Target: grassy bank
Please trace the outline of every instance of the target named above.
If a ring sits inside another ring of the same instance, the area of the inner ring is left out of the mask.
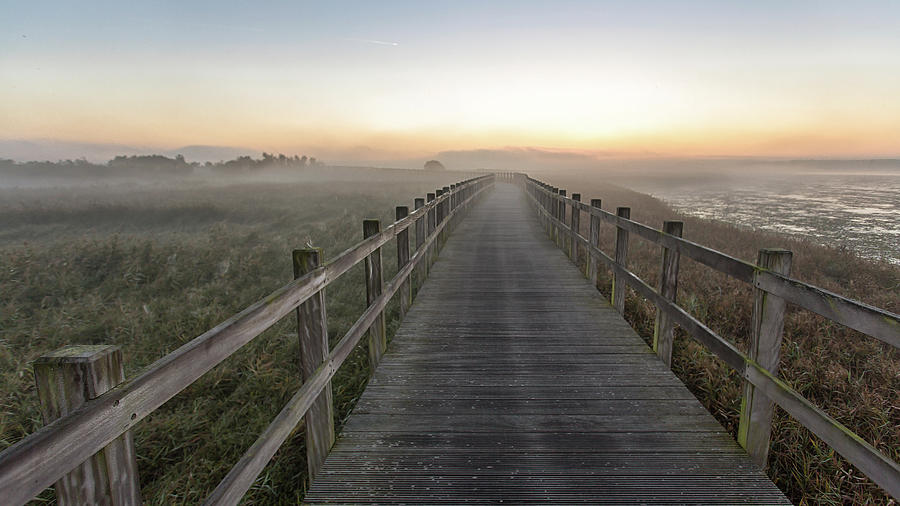
[[[792,387],[896,461],[900,461],[900,353],[892,347],[802,309],[787,306],[780,373]],[[677,214],[664,203],[652,197],[608,184],[590,175],[548,174],[540,177],[554,185],[582,195],[582,202],[601,197],[604,209],[614,211],[617,206],[630,206],[632,219],[659,228],[664,220],[679,219],[685,222],[684,237],[755,264],[758,249],[768,247],[786,248],[794,253],[792,277],[896,313],[900,311],[900,270],[896,265],[864,259],[847,250],[823,246],[785,234],[770,233]],[[768,474],[795,503],[824,504],[845,504],[888,503],[892,500],[862,474],[780,409],[776,411]],[[748,346],[753,302],[751,288],[682,256],[679,278],[679,304],[746,353]],[[716,418],[736,437],[741,393],[741,380],[720,360],[678,328],[672,368]],[[630,269],[656,287],[661,262],[659,247],[633,236],[628,255]],[[652,338],[656,308],[632,292],[626,299],[626,318],[650,344]],[[613,252],[616,231],[610,226],[604,226],[601,235],[602,249],[609,254]],[[607,274],[598,286],[609,297],[611,280]],[[584,234],[588,234],[588,220],[582,220]]]
[[[393,221],[395,205],[413,205],[413,198],[469,176],[459,173],[345,170],[337,173],[259,183],[222,181],[217,184],[188,180],[175,184],[137,184],[56,189],[0,190],[0,449],[17,441],[42,426],[30,363],[39,355],[68,344],[118,344],[124,349],[128,377],[292,279],[290,251],[310,241],[330,258],[361,239],[363,218],[380,218],[385,224]],[[206,496],[299,387],[298,348],[294,319],[287,317],[140,423],[135,432],[142,488],[146,504],[197,504]],[[305,483],[305,450],[300,436],[287,441],[246,499],[248,504],[297,504]],[[338,340],[366,307],[361,264],[326,289],[330,339]],[[365,385],[368,365],[364,349],[349,359],[334,381],[337,418],[342,420]],[[389,244],[384,257],[385,280],[397,270]],[[40,500],[52,500],[52,492],[46,492]]]

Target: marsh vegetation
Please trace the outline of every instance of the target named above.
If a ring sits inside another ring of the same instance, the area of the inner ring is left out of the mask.
[[[0,190],[0,395],[0,449],[17,441],[42,426],[30,365],[37,356],[68,344],[118,344],[124,349],[128,377],[291,279],[290,251],[311,241],[330,257],[361,239],[363,218],[393,221],[395,205],[412,205],[412,199],[469,175],[451,172],[333,169],[291,175],[275,174],[214,180],[193,179]],[[205,497],[300,385],[297,361],[299,351],[293,319],[286,318],[140,423],[135,432],[143,493],[147,504],[195,504]],[[900,357],[895,349],[802,310],[788,309],[781,374],[794,388],[896,461],[900,459]],[[759,247],[782,247],[794,251],[793,277],[895,313],[900,311],[900,270],[889,262],[866,259],[848,249],[818,245],[810,240],[678,213],[660,200],[613,185],[595,174],[560,172],[535,175],[582,196],[582,201],[602,197],[605,210],[630,205],[633,219],[658,227],[664,219],[684,219],[686,238],[752,262]],[[793,501],[830,504],[888,502],[881,490],[800,425],[779,411],[776,416],[768,473]],[[750,288],[683,257],[679,279],[679,304],[746,352],[753,298]],[[727,429],[736,434],[741,390],[740,378],[703,347],[680,333],[675,341],[674,368],[680,378]],[[306,485],[303,437],[293,437],[283,446],[245,499],[247,504],[295,504],[302,498]],[[338,340],[365,308],[365,292],[360,265],[326,289],[330,339]],[[360,349],[338,372],[334,384],[338,428],[364,387],[369,373],[365,351]],[[658,248],[634,238],[630,246],[630,267],[645,280],[657,279],[660,261]],[[654,307],[633,295],[627,299],[626,317],[648,341],[653,335]],[[603,249],[609,253],[615,240],[611,226],[602,230]],[[392,276],[397,266],[385,255],[385,280]],[[395,305],[388,310],[389,332],[397,326]],[[604,278],[598,288],[609,296],[609,278]],[[40,500],[53,500],[50,490]]]
[[[212,183],[196,180],[56,188],[0,189],[0,329],[0,448],[5,448],[42,426],[30,363],[39,355],[69,344],[116,344],[124,348],[127,378],[292,279],[291,251],[310,242],[332,257],[362,239],[362,219],[373,218],[392,223],[395,205],[413,205],[413,198],[469,176],[464,173],[346,169],[291,177],[279,176],[261,184],[231,179]],[[195,504],[201,502],[299,387],[298,345],[294,319],[286,318],[141,422],[135,432],[141,483],[146,504]],[[305,486],[305,451],[302,436],[287,441],[246,498],[248,504],[297,504]],[[365,309],[365,288],[361,263],[326,289],[330,338],[338,340]],[[368,363],[364,348],[340,369],[333,384],[337,422],[343,420],[367,381]],[[385,280],[396,272],[396,263],[387,252],[384,258]],[[389,332],[396,324],[396,306],[388,307]],[[51,500],[50,490],[41,499]]]

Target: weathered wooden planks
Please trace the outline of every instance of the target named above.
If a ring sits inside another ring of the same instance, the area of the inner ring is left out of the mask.
[[[448,242],[305,499],[307,503],[403,503],[522,502],[655,503],[787,503],[785,499],[722,428],[547,237],[529,211],[523,193],[512,185],[498,184],[491,197],[473,209]]]

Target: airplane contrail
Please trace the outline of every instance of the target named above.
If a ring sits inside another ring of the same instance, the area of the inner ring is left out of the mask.
[[[399,46],[399,43],[395,42],[370,39],[349,38],[345,40],[360,42],[375,44],[380,45],[395,46]]]

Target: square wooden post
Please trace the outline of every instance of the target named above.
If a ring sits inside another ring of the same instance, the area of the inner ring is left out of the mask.
[[[598,283],[598,277],[600,266],[600,260],[588,255],[586,260],[587,266],[586,265],[587,276],[596,287]],[[590,244],[599,248],[600,226],[601,222],[599,217],[591,213],[590,218]],[[590,204],[592,208],[601,209],[601,199],[591,199]]]
[[[572,204],[570,224],[572,231],[569,253],[570,258],[577,266],[579,261],[579,244],[577,240],[578,235],[580,235],[580,210],[577,206],[577,204]],[[578,193],[572,193],[572,199],[577,202],[580,202],[582,196]]]
[[[415,223],[415,252],[420,252],[425,240],[427,216],[420,216]],[[427,262],[422,259],[416,267],[416,274],[415,287],[417,291],[422,284],[427,275],[426,272]],[[415,209],[417,210],[425,206],[425,198],[416,198],[414,202]]]
[[[749,357],[777,378],[779,366],[785,308],[785,301],[781,298],[755,287]],[[761,392],[757,391],[753,385],[745,381],[738,430],[738,441],[747,451],[753,461],[762,468],[766,467],[775,404]],[[758,255],[758,267],[786,276],[790,275],[792,256],[790,251],[779,249],[761,249]]]
[[[435,223],[436,227],[440,226],[445,217],[444,208],[444,202],[440,201],[436,205]],[[433,243],[433,261],[436,261],[438,255],[441,248],[441,244],[444,234],[442,229],[438,234]],[[440,199],[444,194],[444,189],[437,189],[435,193],[436,195],[436,199]]]
[[[435,231],[437,222],[436,206],[432,206],[427,213],[427,222],[426,220],[427,230],[426,237],[430,237]],[[433,263],[434,247],[433,243],[429,248],[426,257],[424,260],[426,267],[426,271],[430,271],[430,267]],[[430,203],[436,199],[436,193],[427,193],[427,202]]]
[[[558,248],[566,250],[565,249],[566,242],[565,231],[562,225],[566,223],[566,204],[564,200],[567,194],[566,190],[560,188],[559,193],[560,198],[558,202],[558,206],[557,217],[560,223],[559,230],[556,243]]]
[[[623,268],[627,268],[627,258],[629,234],[627,230],[617,225],[616,237],[615,262]],[[613,280],[612,295],[614,308],[621,314],[624,314],[624,310],[626,294],[626,285],[623,277],[614,272]],[[617,217],[628,219],[630,218],[630,208],[626,207],[617,207]]]
[[[380,246],[365,259],[365,270],[367,305],[371,305],[383,292],[382,258]],[[368,338],[369,356],[372,372],[377,367],[386,348],[386,330],[383,310],[368,330]],[[369,219],[363,221],[363,237],[367,238],[380,233],[380,221]]]
[[[456,184],[450,184],[450,191],[449,210],[448,214],[450,214],[456,209],[457,205],[458,193]]]
[[[409,239],[409,226],[403,230],[397,233],[396,239],[397,247],[397,255],[398,271],[402,269],[408,264],[410,256]],[[401,319],[405,316],[409,308],[411,299],[411,288],[410,277],[408,277],[402,284],[399,290],[400,314]],[[396,220],[398,221],[408,216],[409,211],[407,206],[396,206]]]
[[[443,191],[444,195],[446,195],[445,199],[442,204],[441,222],[448,220],[450,216],[450,204],[452,195],[450,195],[450,186],[444,186]],[[442,231],[440,239],[441,239],[441,250],[448,237],[451,225],[449,222]]]
[[[553,223],[552,219],[556,214],[557,209],[553,197],[555,194],[554,189],[548,185],[542,183],[542,187],[548,192],[544,193],[543,205],[547,214],[544,219],[545,229],[550,239],[555,240],[554,232],[555,226]]]
[[[108,345],[76,345],[65,347],[38,358],[33,364],[35,378],[43,420],[47,424],[70,413],[88,401],[101,395],[124,381],[123,353],[119,347]],[[57,498],[59,505],[105,504],[113,506],[141,504],[140,487],[132,431],[127,431],[89,459],[75,467],[55,484]]]
[[[546,221],[546,225],[548,236],[552,241],[556,241],[556,226],[554,220],[557,214],[558,208],[556,201],[556,196],[558,193],[558,189],[548,186],[546,189],[550,192],[546,194],[545,204],[547,213]]]
[[[327,317],[324,288],[297,307],[296,313],[300,355],[300,365],[301,379],[305,382],[315,373],[327,357],[330,350],[327,326]],[[305,423],[305,443],[307,451],[307,466],[310,484],[323,464],[335,440],[332,387],[330,381],[314,402],[304,417]],[[324,263],[324,254],[320,248],[293,250],[293,269],[295,279],[313,271]]]
[[[653,345],[654,350],[667,367],[671,368],[672,353],[673,347],[674,325],[668,314],[662,308],[658,308],[655,323]],[[676,302],[677,282],[680,254],[676,251],[663,246],[662,251],[659,292],[665,299]],[[682,237],[683,231],[683,221],[664,221],[662,232],[677,237]]]

